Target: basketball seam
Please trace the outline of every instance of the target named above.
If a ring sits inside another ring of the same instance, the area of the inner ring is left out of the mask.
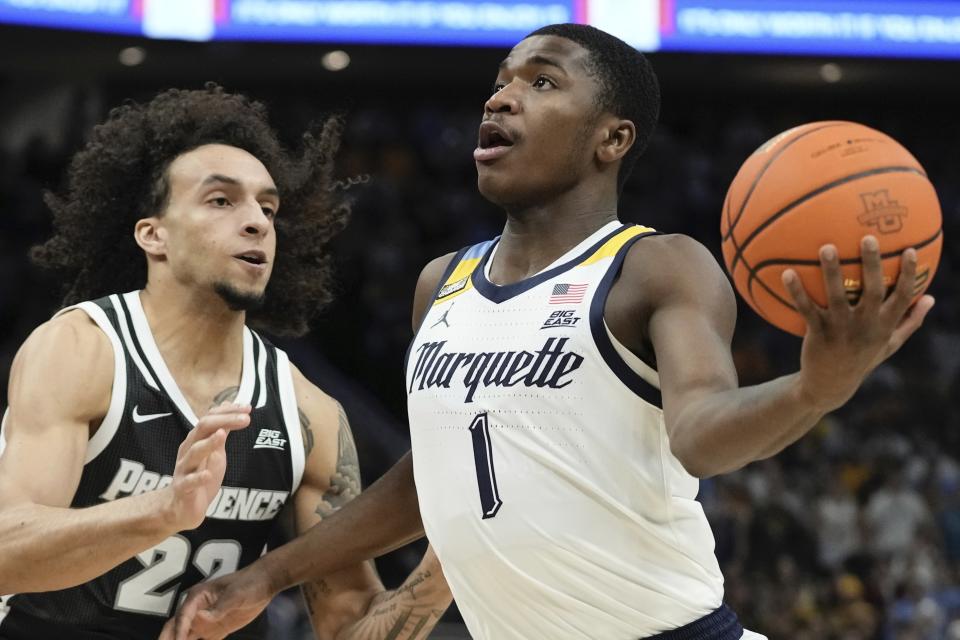
[[[783,265],[812,266],[816,266],[820,264],[820,260],[804,259],[789,260],[783,259],[776,259],[772,260],[766,260],[758,264],[753,267],[754,272],[758,272],[762,269],[770,266]],[[880,254],[881,260],[885,260],[899,255],[908,248],[919,250],[924,248],[938,239],[942,234],[942,228],[933,235],[915,244],[892,251]],[[860,256],[855,258],[846,258],[839,261],[839,265],[847,265],[861,263],[862,259]]]
[[[774,222],[805,202],[819,195],[836,187],[867,177],[889,173],[913,173],[926,177],[922,171],[914,167],[898,166],[890,166],[872,169],[848,175],[821,186],[801,196],[770,216],[750,233],[740,247],[734,242],[735,254],[731,262],[731,272],[736,266],[738,261],[743,260],[743,252],[757,236]]]
[[[739,208],[736,218],[733,220],[730,219],[730,208],[727,209],[727,215],[728,229],[722,240],[733,239],[733,232],[737,223],[741,218],[752,195],[760,181],[774,161],[792,145],[800,139],[817,131],[836,126],[842,126],[850,123],[840,121],[828,124],[800,133],[795,137],[784,143],[780,149],[774,153],[754,178]],[[734,239],[734,248],[738,247]]]
[[[758,283],[776,300],[791,310],[796,311],[795,307],[769,288],[767,284],[756,275],[760,270],[771,266],[785,265],[815,266],[820,264],[819,260],[768,260],[760,263],[755,268],[747,268],[750,274],[747,284],[748,292],[756,307],[760,308],[753,295],[752,287],[754,282]],[[916,244],[893,251],[881,254],[881,261],[899,255],[907,248],[912,248],[916,250],[922,249],[938,239],[942,234],[942,227],[932,236]],[[848,258],[840,260],[840,265],[847,265],[861,262],[861,258]],[[746,260],[743,265],[747,265]]]

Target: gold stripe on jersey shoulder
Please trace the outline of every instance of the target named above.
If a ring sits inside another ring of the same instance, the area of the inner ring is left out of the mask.
[[[472,288],[471,275],[480,262],[481,258],[468,258],[461,260],[457,266],[439,290],[435,299],[434,305],[447,301],[471,289]]]
[[[581,262],[579,266],[585,266],[616,255],[626,242],[635,237],[642,234],[654,232],[655,229],[645,226],[637,225],[626,228],[603,244],[600,248]]]

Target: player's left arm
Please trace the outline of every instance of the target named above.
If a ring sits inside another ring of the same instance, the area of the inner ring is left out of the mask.
[[[386,592],[370,561],[303,584],[301,588],[316,635],[322,640],[370,640],[426,638],[450,603],[452,599],[435,554],[429,546],[421,563],[398,589]],[[303,480],[294,498],[296,532],[299,536],[361,493],[361,482],[357,452],[347,416],[341,405],[325,394],[294,369],[294,384],[298,402],[306,460]]]
[[[739,388],[730,348],[737,315],[733,290],[713,256],[699,243],[683,235],[651,237],[634,244],[626,257],[621,276],[611,292],[607,308],[611,330],[631,348],[652,347],[660,379],[664,416],[672,452],[692,475],[705,477],[735,470],[755,460],[770,457],[802,437],[824,414],[844,404],[874,367],[897,350],[918,327],[934,302],[929,296],[911,308],[911,291],[916,265],[915,251],[905,251],[896,290],[885,300],[880,257],[875,238],[863,240],[864,292],[857,306],[847,304],[838,259],[827,250],[821,252],[821,265],[830,300],[827,309],[812,304],[796,278],[785,277],[786,287],[809,325],[802,349],[800,371],[757,385]]]

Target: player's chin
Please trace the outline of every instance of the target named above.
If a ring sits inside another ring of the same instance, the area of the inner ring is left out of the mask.
[[[489,201],[495,204],[503,206],[513,201],[512,195],[515,193],[517,185],[514,184],[515,176],[511,175],[510,173],[478,166],[478,175],[477,184],[480,194]]]
[[[266,283],[259,285],[242,284],[235,282],[220,281],[214,284],[214,290],[227,305],[231,309],[235,311],[253,311],[261,308],[264,304],[266,296]]]

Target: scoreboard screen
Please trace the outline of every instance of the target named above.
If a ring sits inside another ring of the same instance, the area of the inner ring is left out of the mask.
[[[960,58],[960,1],[950,0],[0,0],[0,23],[96,31],[167,39],[399,44],[454,46],[510,46],[529,32],[545,24],[565,22],[589,23],[615,34],[643,51],[717,52],[777,54]]]

